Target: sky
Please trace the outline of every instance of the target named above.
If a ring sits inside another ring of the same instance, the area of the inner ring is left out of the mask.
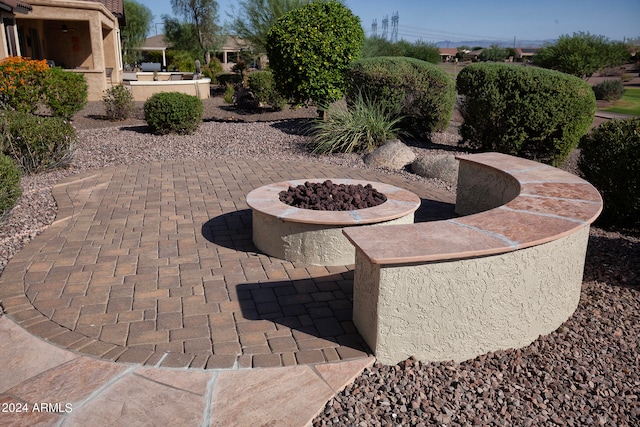
[[[453,1],[445,0],[432,1],[426,0],[345,0],[345,4],[359,17],[366,35],[373,35],[372,24],[377,21],[377,35],[383,35],[383,19],[388,18],[387,38],[391,39],[393,15],[397,14],[397,38],[413,42],[420,39],[427,42],[449,41],[453,44],[463,41],[488,40],[494,42],[507,42],[522,46],[521,42],[529,40],[554,40],[563,35],[570,35],[580,31],[607,37],[611,40],[621,40],[640,37],[640,0],[457,0]],[[170,0],[136,0],[150,9],[154,15],[154,21],[149,37],[162,33],[162,14],[173,15]],[[223,25],[231,21],[238,4],[238,0],[218,0],[219,12],[218,24]]]

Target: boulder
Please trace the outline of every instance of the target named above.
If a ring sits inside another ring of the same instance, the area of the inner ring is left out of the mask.
[[[243,88],[238,91],[235,95],[235,103],[238,108],[245,109],[249,110],[256,109],[260,106],[257,98],[253,92],[248,89]]]
[[[391,140],[386,142],[371,153],[366,155],[363,160],[368,165],[374,167],[394,169],[401,169],[415,160],[416,156],[414,152],[407,146],[398,140]]]
[[[411,168],[412,172],[418,175],[428,178],[434,178],[439,179],[454,186],[457,186],[459,163],[453,155],[436,155],[432,156],[424,156],[417,159],[412,163]]]

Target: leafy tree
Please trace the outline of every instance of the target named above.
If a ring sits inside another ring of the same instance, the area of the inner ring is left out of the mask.
[[[405,56],[418,59],[435,64],[439,63],[441,59],[439,50],[435,44],[426,42],[421,40],[418,40],[412,44],[407,48],[405,52]]]
[[[267,50],[271,67],[274,72],[277,90],[299,104],[306,104],[311,101],[319,105],[323,116],[323,106],[342,97],[345,85],[344,74],[352,60],[356,59],[364,40],[364,33],[359,19],[344,5],[336,1],[312,3],[290,12],[279,19],[271,28],[267,37]]]
[[[191,25],[193,30],[202,56],[208,65],[211,58],[211,52],[215,50],[220,42],[220,38],[217,36],[219,29],[215,22],[218,17],[217,13],[218,7],[216,0],[170,0],[174,14],[185,19],[186,23]]]
[[[612,42],[606,37],[583,32],[573,33],[573,36],[565,35],[559,37],[555,44],[544,47],[533,59],[534,64],[544,68],[552,69],[586,79],[592,76],[595,72],[611,67],[622,65],[628,57],[628,53],[621,42]]]
[[[140,51],[136,49],[141,47],[145,41],[150,29],[153,16],[150,9],[134,0],[124,0],[124,6],[126,17],[126,24],[121,31],[122,44],[125,62],[128,63],[134,63],[140,56]]]
[[[196,29],[193,24],[182,22],[163,14],[164,38],[171,47],[172,50],[183,51],[190,52],[200,57],[200,52]]]
[[[492,44],[489,48],[483,49],[482,53],[481,53],[479,58],[481,61],[502,62],[507,58],[507,53],[506,49],[500,47],[496,44]]]
[[[282,16],[293,10],[297,9],[312,2],[314,0],[241,0],[239,3],[240,8],[233,20],[232,27],[235,35],[247,41],[260,53],[267,53],[267,35],[272,25]]]

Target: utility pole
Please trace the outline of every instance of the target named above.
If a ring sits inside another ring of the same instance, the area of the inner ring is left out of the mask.
[[[393,42],[397,42],[398,34],[398,27],[399,15],[397,11],[392,16],[392,26],[391,39]]]
[[[371,32],[373,36],[373,37],[377,37],[377,19],[374,19],[371,26]]]
[[[382,22],[382,38],[387,39],[388,25],[389,20],[387,14],[383,19]]]

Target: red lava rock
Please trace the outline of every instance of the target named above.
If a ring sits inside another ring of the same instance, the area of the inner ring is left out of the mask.
[[[387,200],[386,196],[373,188],[371,184],[364,185],[358,184],[335,184],[330,180],[326,180],[321,183],[312,183],[308,181],[301,185],[294,187],[290,186],[288,190],[279,192],[279,200],[284,203],[299,208],[326,211],[344,211],[368,208],[382,204]]]

